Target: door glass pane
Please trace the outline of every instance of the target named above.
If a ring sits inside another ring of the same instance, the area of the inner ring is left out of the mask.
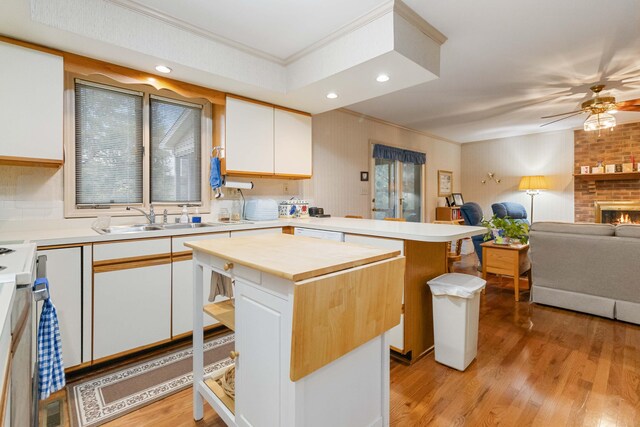
[[[422,208],[422,193],[421,189],[422,183],[422,167],[423,166],[411,163],[402,163],[402,197],[403,217],[409,222],[420,222],[422,217],[421,206]]]
[[[396,193],[396,162],[392,160],[382,159],[375,159],[374,194],[375,202],[373,216],[374,219],[383,219],[386,217],[396,217],[397,208],[396,203],[397,198]]]
[[[160,99],[150,98],[151,150],[151,203],[162,202],[166,203],[195,202],[201,202],[201,109]]]
[[[76,205],[111,204],[131,204],[143,202],[143,99],[140,94],[127,92],[106,86],[87,84],[76,82],[75,87],[75,127],[76,149]]]

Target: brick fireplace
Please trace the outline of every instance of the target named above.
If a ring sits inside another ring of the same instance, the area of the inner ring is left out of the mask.
[[[613,131],[604,130],[599,137],[597,132],[587,132],[580,130],[574,131],[574,174],[579,175],[581,166],[595,166],[600,160],[605,164],[613,164],[630,163],[633,155],[636,163],[640,162],[640,123],[629,123],[616,126]],[[607,176],[605,181],[598,178],[575,176],[574,184],[575,222],[599,222],[599,216],[602,210],[597,208],[596,201],[600,207],[604,205],[611,206],[619,202],[630,202],[640,208],[640,178],[626,176],[624,180],[611,176]],[[624,204],[610,210],[622,210]],[[618,222],[605,220],[602,222]]]

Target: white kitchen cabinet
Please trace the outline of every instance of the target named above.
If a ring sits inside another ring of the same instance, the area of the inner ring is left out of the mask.
[[[229,238],[229,232],[202,235],[174,237],[172,240],[172,250],[174,257],[174,261],[172,265],[172,337],[174,338],[182,334],[192,332],[193,324],[193,263],[190,255],[191,249],[184,246],[184,242],[193,241],[214,239]],[[204,327],[212,326],[220,323],[214,319],[203,313]],[[210,291],[210,286],[204,286],[203,291],[203,298],[205,304],[209,303],[208,299]],[[217,297],[216,302],[224,300],[227,298],[221,297]]]
[[[170,319],[171,303],[171,265],[168,259],[165,264],[134,268],[125,268],[113,271],[98,272],[94,273],[94,339],[93,360],[98,359],[166,340],[171,339],[171,323]]]
[[[246,281],[236,279],[236,340],[235,351],[241,355],[236,366],[236,421],[238,426],[278,426],[290,424],[283,419],[286,415],[286,396],[291,393],[291,382],[282,380],[288,378],[288,352],[286,347],[291,333],[289,301],[267,292]]]
[[[312,173],[312,120],[311,116],[275,108],[275,115],[274,136],[275,152],[274,158],[275,162],[274,170],[276,175],[289,175],[311,177]]]
[[[274,111],[273,107],[234,98],[227,96],[226,107],[226,131],[225,156],[227,173],[235,172],[273,174],[274,170]]]
[[[83,360],[82,347],[82,320],[83,316],[82,303],[82,247],[73,247],[38,251],[38,255],[47,255],[47,275],[51,300],[56,307],[61,335],[64,366],[68,368],[81,364]],[[38,318],[42,304],[38,304]]]
[[[2,63],[0,70],[0,91],[3,107],[0,116],[0,128],[2,132],[0,139],[0,160],[16,160],[41,164],[51,162],[52,166],[61,165],[63,160],[63,91],[64,77],[62,57],[6,43],[0,41],[0,56]]]
[[[226,118],[225,127],[226,133],[225,152],[226,174],[260,174],[299,178],[311,177],[312,169],[312,121],[311,116],[286,110],[280,108],[227,96],[226,105]]]
[[[93,360],[99,359],[171,339],[171,238],[157,238],[98,244],[94,244],[93,251],[93,342]]]
[[[388,249],[400,251],[400,254],[404,256],[404,240],[399,240],[351,234],[345,234],[345,242],[373,246]],[[400,319],[400,323],[389,331],[389,335],[388,340],[390,345],[393,349],[402,353],[404,352],[404,312]],[[403,291],[402,301],[404,305],[404,293]]]

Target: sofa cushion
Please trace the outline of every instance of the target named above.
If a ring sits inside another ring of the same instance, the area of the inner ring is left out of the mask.
[[[615,227],[615,235],[620,237],[640,238],[640,225],[628,224],[622,224]]]
[[[585,223],[550,222],[537,222],[532,225],[531,230],[537,232],[545,232],[560,233],[584,235],[603,236],[614,236],[616,229],[615,225],[607,224]]]

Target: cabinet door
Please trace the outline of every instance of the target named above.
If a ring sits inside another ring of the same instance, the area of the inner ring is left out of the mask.
[[[9,44],[0,42],[0,56],[2,63],[0,70],[0,91],[3,107],[0,117],[0,128],[3,134],[0,140],[0,156],[18,157],[36,159],[63,160],[63,85],[64,81],[62,57]]]
[[[282,110],[275,108],[274,140],[275,148],[275,173],[285,175],[312,176],[312,118],[309,116]]]
[[[242,280],[236,280],[236,351],[240,354],[236,361],[236,425],[241,426],[281,426],[287,424],[287,401],[286,397],[290,384],[288,372],[291,329],[291,315],[288,301],[268,293]]]
[[[173,281],[172,286],[172,337],[174,338],[181,334],[193,332],[193,260],[185,260],[172,263],[172,277]],[[210,316],[203,313],[204,327],[215,325],[219,323]],[[208,299],[210,290],[209,286],[205,285],[203,288],[203,300],[205,304],[209,303]],[[215,301],[221,301],[227,298],[217,297]]]
[[[94,277],[94,339],[93,360],[98,359],[161,341],[171,339],[171,263],[165,264],[103,272],[95,272]]]
[[[38,251],[38,255],[47,255],[47,277],[49,281],[49,286],[51,300],[56,307],[59,323],[62,344],[64,367],[68,368],[82,363],[82,247],[57,249]],[[38,304],[38,318],[40,313],[42,304]]]
[[[233,98],[228,97],[226,103],[226,144],[225,153],[227,173],[232,172],[242,172],[274,174],[274,108],[267,106]]]

